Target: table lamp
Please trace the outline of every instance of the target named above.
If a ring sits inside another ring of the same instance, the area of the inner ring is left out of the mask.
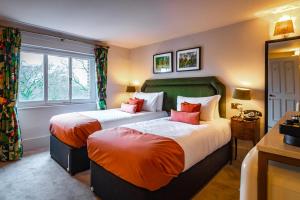
[[[242,100],[251,100],[251,90],[246,88],[235,88],[235,90],[234,90],[232,98]],[[243,115],[243,111],[242,104],[240,103],[232,103],[232,108],[234,108],[239,109],[239,113],[238,117],[242,117]]]

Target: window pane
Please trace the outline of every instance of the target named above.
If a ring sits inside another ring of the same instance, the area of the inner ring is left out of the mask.
[[[48,99],[49,101],[54,100],[69,100],[69,70],[68,57],[50,56],[49,54],[48,59]]]
[[[43,101],[44,99],[44,75],[43,56],[44,55],[40,54],[25,52],[21,52],[21,62],[19,76],[19,101],[21,102],[36,101]]]
[[[90,67],[89,60],[87,59],[81,59],[73,58],[72,61],[72,99],[90,99]]]

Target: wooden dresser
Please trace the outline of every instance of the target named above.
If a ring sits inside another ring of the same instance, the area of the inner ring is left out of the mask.
[[[298,147],[286,144],[283,141],[283,135],[279,133],[279,124],[280,124],[286,121],[286,119],[290,119],[292,115],[300,114],[295,112],[287,112],[284,117],[280,119],[278,123],[262,138],[257,145],[258,155],[258,166],[257,189],[257,200],[267,200],[267,185],[268,163],[270,160],[300,167],[300,147]]]

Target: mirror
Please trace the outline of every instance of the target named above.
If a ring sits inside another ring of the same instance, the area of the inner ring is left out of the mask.
[[[296,110],[296,105],[300,100],[300,56],[299,58],[300,50],[300,37],[295,37],[291,38],[283,38],[285,39],[266,41],[266,65],[265,70],[266,74],[265,91],[265,109],[266,113],[265,122],[265,132],[268,132],[269,129],[274,126],[281,117],[283,117],[286,112]]]

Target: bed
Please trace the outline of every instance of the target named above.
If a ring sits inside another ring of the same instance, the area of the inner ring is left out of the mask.
[[[110,110],[90,111],[74,113],[68,113],[55,116],[50,120],[50,130],[51,134],[50,139],[50,154],[52,158],[72,175],[90,168],[90,162],[87,155],[86,142],[88,135],[98,130],[110,128],[119,126],[123,124],[131,123],[159,118],[167,116],[166,111],[150,112],[144,111],[133,114],[121,111],[118,109],[108,109]]]
[[[177,177],[173,178],[166,184],[159,188],[155,185],[151,188],[141,186],[119,176],[123,175],[114,172],[116,171],[109,170],[103,165],[99,165],[98,163],[102,156],[108,156],[109,154],[105,152],[99,157],[94,157],[89,151],[93,148],[98,152],[103,146],[97,145],[98,139],[98,135],[111,137],[110,130],[97,132],[90,136],[88,140],[88,146],[89,154],[91,158],[91,190],[103,199],[190,199],[226,164],[231,160],[231,139],[230,128],[228,120],[221,118],[208,123],[203,122],[197,127],[177,122],[172,122],[167,118],[160,119],[124,125],[114,130],[120,130],[120,132],[134,129],[144,133],[151,133],[152,136],[157,134],[166,138],[173,138],[184,150],[184,166],[181,173]],[[166,95],[164,107],[168,111],[173,108],[176,108],[176,102],[177,96],[204,97],[220,94],[219,108],[220,116],[224,118],[226,114],[225,109],[226,104],[225,95],[226,93],[224,85],[214,77],[199,77],[195,78],[147,80],[142,87],[144,91],[152,92],[159,91],[164,91]],[[211,132],[218,132],[217,137],[209,137]],[[195,135],[199,135],[199,131],[206,135],[205,137],[194,137]],[[210,147],[205,149],[196,145]],[[145,175],[155,177],[155,174],[150,174]],[[188,140],[191,145],[186,145]],[[185,137],[190,135],[194,136],[192,137]],[[207,128],[201,130],[204,126]],[[122,167],[122,161],[119,166]],[[172,151],[173,147],[168,150]],[[146,179],[146,185],[148,180]]]

